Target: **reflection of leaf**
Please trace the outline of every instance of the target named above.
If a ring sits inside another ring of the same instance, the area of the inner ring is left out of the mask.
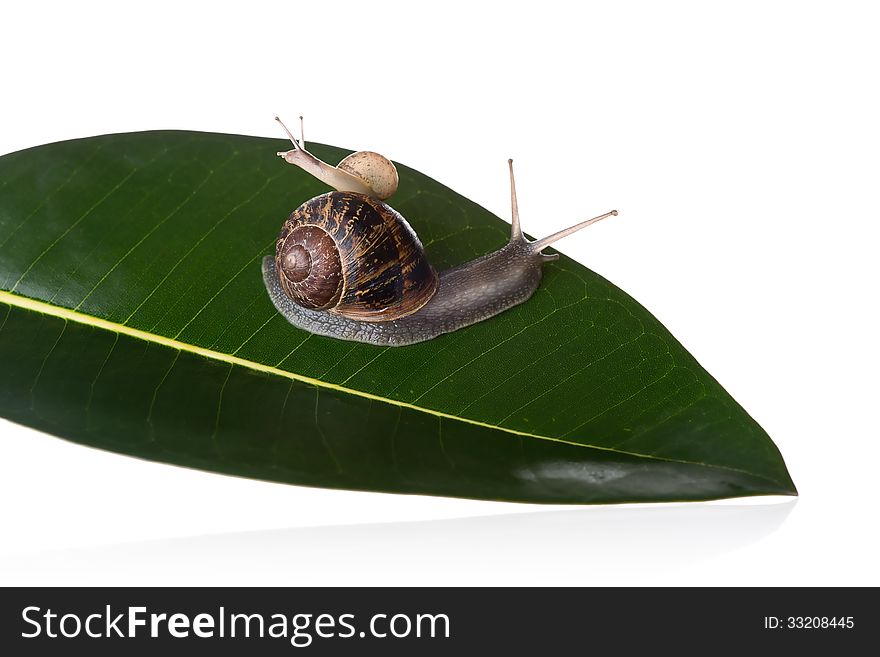
[[[294,328],[275,312],[261,282],[260,259],[271,251],[281,222],[295,206],[326,188],[273,156],[282,144],[271,139],[189,132],[147,132],[96,137],[35,148],[0,157],[0,412],[7,417],[81,443],[161,461],[263,479],[320,486],[543,502],[605,502],[678,500],[795,492],[781,457],[766,434],[647,311],[616,287],[569,258],[546,266],[543,284],[531,300],[490,320],[428,342],[402,348],[383,348],[313,336]],[[435,266],[441,269],[497,248],[505,241],[508,224],[432,180],[401,165],[400,193],[391,201],[419,233]],[[315,154],[336,162],[346,151],[312,144]]]

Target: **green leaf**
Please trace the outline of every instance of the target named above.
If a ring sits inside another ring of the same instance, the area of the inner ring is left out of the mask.
[[[779,452],[763,430],[643,307],[609,282],[567,257],[545,267],[545,280],[531,300],[492,319],[419,345],[385,348],[310,335],[290,326],[274,309],[261,282],[260,259],[271,251],[282,221],[295,206],[327,188],[273,155],[285,145],[279,140],[205,133],[165,131],[110,135],[42,146],[0,157],[0,411],[6,418],[91,446],[169,463],[267,480],[317,486],[522,501],[570,503],[689,500],[796,492]],[[434,265],[440,270],[497,248],[506,240],[510,225],[429,178],[400,165],[401,189],[391,202],[416,228]],[[348,151],[314,144],[315,154],[334,163]]]

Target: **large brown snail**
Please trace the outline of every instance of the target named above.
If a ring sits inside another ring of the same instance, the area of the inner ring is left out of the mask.
[[[501,249],[439,273],[429,264],[419,239],[405,218],[383,201],[397,190],[398,174],[391,160],[370,151],[353,152],[334,168],[309,153],[276,116],[295,147],[278,155],[336,189],[302,203],[285,221],[276,244],[276,255],[263,258],[263,281],[276,308],[293,325],[316,334],[384,346],[400,346],[421,342],[484,320],[527,300],[540,284],[543,264],[559,257],[540,253],[545,247],[597,221],[618,214],[613,210],[536,241],[526,241],[520,228],[512,163],[509,159],[512,213],[511,240]]]

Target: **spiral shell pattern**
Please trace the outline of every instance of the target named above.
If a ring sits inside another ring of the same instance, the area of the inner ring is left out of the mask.
[[[418,237],[403,217],[392,208],[381,201],[362,194],[336,191],[319,196],[304,203],[293,212],[283,226],[276,244],[275,262],[281,287],[292,300],[306,308],[322,310],[363,321],[388,321],[407,316],[425,305],[436,292],[438,284],[437,274],[428,262]]]

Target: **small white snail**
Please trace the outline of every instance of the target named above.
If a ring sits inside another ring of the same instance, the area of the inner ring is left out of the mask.
[[[278,155],[336,189],[302,203],[285,222],[276,244],[276,256],[263,259],[263,279],[273,303],[291,324],[316,334],[378,345],[400,346],[421,342],[484,320],[527,300],[540,284],[543,263],[558,259],[558,255],[544,255],[540,251],[558,240],[617,212],[613,210],[531,243],[525,239],[520,228],[512,164],[509,159],[512,214],[511,240],[500,249],[438,274],[429,263],[417,235],[402,216],[383,201],[397,190],[398,174],[391,160],[370,151],[354,152],[333,168],[307,151],[277,118],[295,147]]]

